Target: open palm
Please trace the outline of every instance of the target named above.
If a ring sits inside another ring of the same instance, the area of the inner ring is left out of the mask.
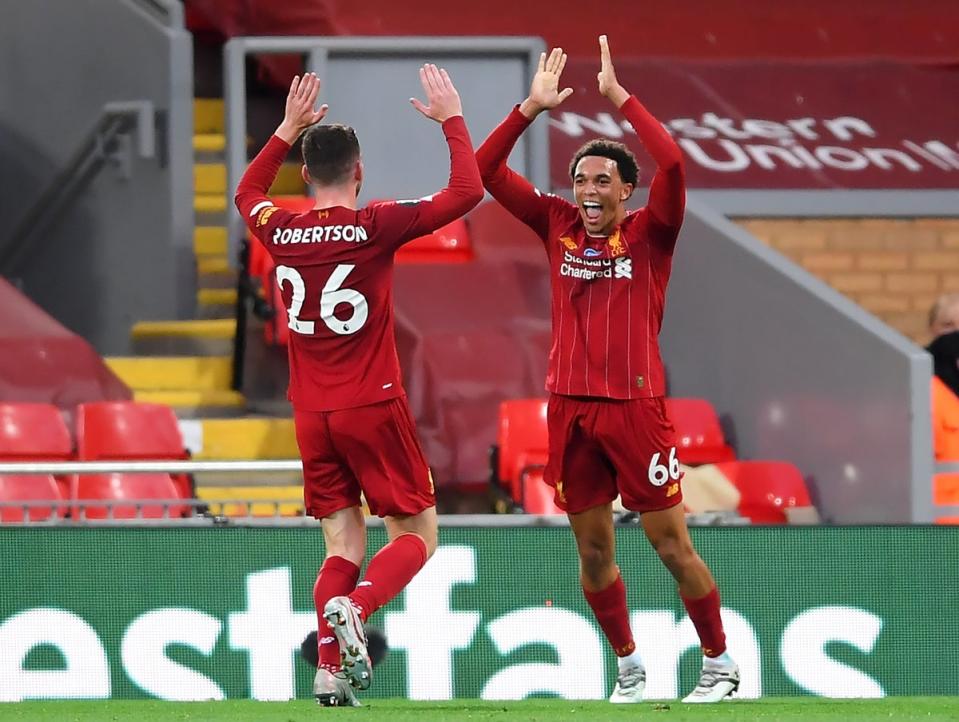
[[[554,48],[547,57],[545,52],[541,54],[537,71],[532,81],[529,95],[529,99],[539,107],[545,109],[555,108],[573,93],[573,88],[559,89],[561,75],[567,60],[567,55],[559,48]]]
[[[320,80],[315,73],[305,73],[301,80],[297,75],[292,81],[286,102],[284,122],[296,129],[301,131],[318,122],[326,115],[328,108],[324,103],[319,110],[315,110],[315,104],[321,85]]]

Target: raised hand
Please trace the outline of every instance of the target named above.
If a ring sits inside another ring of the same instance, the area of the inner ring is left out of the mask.
[[[629,96],[628,92],[620,85],[616,77],[615,70],[612,63],[607,36],[601,34],[599,41],[601,60],[601,69],[597,76],[600,94],[608,98],[618,106],[622,105]]]
[[[541,54],[537,70],[531,83],[529,97],[520,105],[520,111],[530,119],[540,112],[557,107],[573,93],[573,89],[568,87],[560,91],[559,86],[561,75],[567,60],[567,55],[559,48],[554,48],[548,56],[545,52]]]
[[[328,106],[324,103],[319,110],[314,110],[315,104],[321,84],[319,78],[313,73],[306,73],[302,78],[295,76],[291,84],[286,102],[284,119],[277,131],[277,135],[291,143],[307,128],[323,119],[328,111]]]
[[[411,104],[426,117],[441,123],[453,116],[462,115],[462,106],[460,98],[446,70],[431,64],[426,64],[419,71],[420,78],[427,100],[427,105],[416,98],[410,98]]]

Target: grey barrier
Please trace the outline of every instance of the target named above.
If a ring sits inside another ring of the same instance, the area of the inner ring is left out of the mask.
[[[226,104],[226,146],[228,191],[231,199],[247,163],[246,58],[256,54],[300,53],[306,57],[306,68],[321,76],[321,101],[330,104],[328,120],[353,125],[361,142],[366,172],[363,199],[421,197],[444,186],[448,175],[448,155],[440,133],[409,106],[408,97],[422,95],[416,70],[423,62],[435,62],[447,67],[464,101],[464,114],[476,144],[503,118],[511,103],[525,96],[540,53],[545,47],[540,37],[470,37],[236,37],[224,45],[224,89]],[[514,166],[540,187],[548,187],[548,140],[546,123],[537,123],[522,138],[511,159]],[[243,222],[234,211],[227,213],[231,262],[235,262]]]

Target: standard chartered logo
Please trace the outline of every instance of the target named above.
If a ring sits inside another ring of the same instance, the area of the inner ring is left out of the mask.
[[[0,621],[0,700],[58,697],[108,698],[114,694],[110,663],[147,695],[168,700],[223,699],[226,680],[245,676],[250,697],[279,701],[296,695],[294,662],[303,638],[317,626],[313,609],[293,610],[290,568],[278,567],[248,574],[244,579],[245,609],[218,616],[183,606],[152,609],[131,619],[123,632],[118,659],[110,659],[103,641],[91,622],[62,608],[40,607],[24,610]],[[405,660],[406,693],[412,699],[439,700],[464,696],[464,679],[486,699],[518,699],[541,693],[588,700],[607,696],[614,672],[605,666],[605,642],[594,620],[585,611],[552,606],[517,607],[495,617],[481,609],[453,609],[452,598],[457,588],[476,587],[479,576],[477,549],[467,545],[442,546],[399,600],[401,609],[384,614],[385,633],[398,659]],[[877,679],[826,653],[836,642],[870,655],[881,635],[884,622],[871,612],[852,606],[807,607],[775,632],[776,644],[760,646],[755,624],[734,609],[722,609],[730,651],[741,667],[744,697],[763,695],[762,670],[779,669],[799,688],[812,694],[839,697],[881,697],[886,693]],[[683,653],[699,646],[691,620],[665,608],[634,610],[630,619],[647,668],[647,697],[674,698],[680,694],[678,672]],[[170,657],[171,644],[213,660],[211,677]],[[62,660],[57,669],[38,669],[27,661],[34,649],[55,648]],[[524,647],[552,650],[536,660],[510,664],[509,658]],[[470,658],[470,650],[481,645],[493,649],[502,661]],[[762,639],[770,639],[772,630],[762,629]]]

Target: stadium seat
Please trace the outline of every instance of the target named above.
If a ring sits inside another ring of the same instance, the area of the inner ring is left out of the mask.
[[[522,505],[523,491],[522,478],[523,472],[545,466],[548,454],[548,438],[546,418],[547,404],[546,399],[514,399],[505,401],[500,404],[496,452],[497,466],[494,471],[499,482],[510,494],[511,498]]]
[[[77,434],[78,458],[82,460],[182,460],[189,458],[175,414],[171,408],[165,405],[130,401],[105,401],[82,404],[77,407]],[[177,474],[171,476],[181,498],[193,497],[193,485],[189,474]]]
[[[525,513],[542,515],[557,514],[564,514],[566,513],[555,504],[555,493],[553,488],[545,482],[543,475],[543,467],[527,468],[521,475],[521,503]]]
[[[52,404],[40,403],[9,403],[0,403],[0,459],[7,461],[65,461],[73,459],[73,442],[67,426],[58,408]],[[55,478],[63,498],[70,498],[75,481],[74,475],[57,475]]]
[[[779,461],[733,461],[718,463],[714,466],[737,488],[741,496],[738,510],[741,515],[748,518],[755,524],[782,524],[787,523],[786,509],[812,506],[805,482],[799,470],[791,463]]]
[[[736,453],[726,442],[716,411],[708,400],[697,398],[666,398],[667,415],[676,429],[678,455],[682,463],[693,466],[702,464],[736,460]]]
[[[471,261],[474,257],[467,224],[463,218],[459,218],[429,234],[417,238],[402,246],[395,255],[396,263],[458,263]]]
[[[51,515],[59,517],[65,510],[61,503],[63,498],[58,484],[52,475],[0,475],[0,503],[19,502],[41,502],[45,501],[56,502],[54,504],[29,508],[26,514],[27,520],[38,521],[49,519]],[[24,507],[3,506],[0,510],[0,522],[24,522]]]
[[[155,500],[171,501],[182,497],[168,474],[159,473],[129,474],[117,473],[83,475],[79,476],[77,488],[77,501],[93,501]],[[113,506],[112,518],[122,519],[138,517],[136,506],[132,505]],[[139,516],[143,518],[162,518],[166,515],[163,505],[143,505]],[[85,510],[85,518],[96,519],[110,518],[111,514],[107,506],[93,506]],[[182,516],[187,507],[174,505],[169,507],[169,516],[173,518]],[[83,514],[77,514],[78,518],[83,518]]]

